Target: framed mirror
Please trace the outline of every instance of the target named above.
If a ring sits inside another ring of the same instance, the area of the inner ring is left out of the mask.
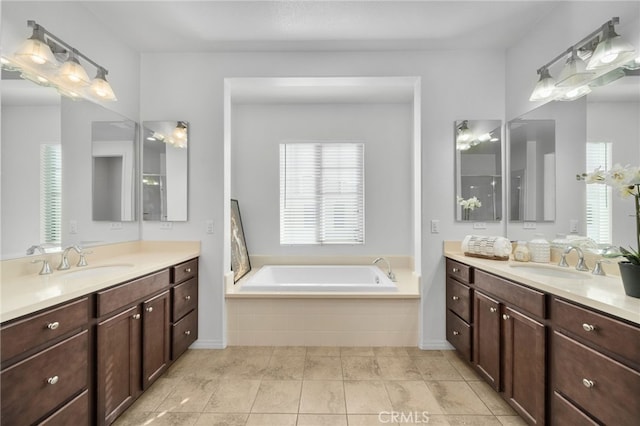
[[[118,120],[116,121],[95,121],[91,122],[92,134],[92,220],[97,221],[123,222],[136,220],[135,210],[136,200],[136,181],[137,124],[130,120]]]
[[[454,129],[455,161],[455,209],[457,221],[491,222],[502,220],[502,187],[502,122],[498,120],[457,120]]]
[[[143,126],[143,173],[142,177],[143,197],[143,220],[150,221],[186,221],[188,217],[188,148],[189,124],[185,121],[144,121]]]

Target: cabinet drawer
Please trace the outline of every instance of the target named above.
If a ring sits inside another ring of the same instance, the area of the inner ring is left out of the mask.
[[[173,325],[172,330],[173,343],[172,348],[172,358],[173,360],[177,359],[180,355],[186,351],[189,346],[197,339],[198,329],[198,310],[192,311],[179,321]]]
[[[552,306],[552,318],[556,325],[586,340],[609,350],[640,365],[640,328],[638,328],[559,299],[554,299]]]
[[[640,417],[640,404],[638,404],[638,395],[640,395],[640,373],[629,368],[561,334],[554,332],[553,337],[553,363],[552,379],[555,390],[565,396],[586,411],[605,424],[618,426],[637,425],[637,421]]]
[[[88,369],[88,331],[83,332],[53,346],[3,371],[0,376],[1,388],[1,402],[0,423],[8,425],[31,424],[59,406],[76,394],[87,387]]]
[[[1,358],[2,362],[52,340],[75,330],[79,330],[87,325],[89,317],[88,305],[88,298],[84,298],[46,311],[2,327],[1,332]]]
[[[475,286],[484,290],[516,307],[524,310],[532,314],[541,318],[546,318],[545,299],[545,293],[531,289],[485,272],[480,270],[475,270]]]
[[[471,326],[462,320],[449,310],[447,310],[446,327],[446,332],[447,340],[458,350],[465,360],[471,361]]]
[[[471,267],[465,264],[446,258],[446,273],[448,277],[453,277],[458,280],[465,283],[469,283],[473,282],[473,271]]]
[[[172,267],[172,283],[179,283],[194,277],[197,277],[198,273],[198,258],[176,265]]]
[[[468,323],[471,322],[471,289],[467,286],[447,277],[446,284],[446,304],[447,308],[453,311],[465,321]]]
[[[97,315],[101,316],[114,311],[120,308],[125,307],[150,295],[166,288],[170,285],[170,274],[169,269],[161,271],[97,293]]]
[[[597,426],[598,424],[592,420],[578,408],[576,407],[556,392],[553,392],[552,409],[552,414],[551,418],[552,422],[552,426],[563,426],[567,425],[588,426]]]
[[[196,308],[198,304],[198,282],[196,277],[194,277],[185,282],[175,286],[172,290],[173,306],[172,318],[174,322],[181,318],[190,311]]]
[[[89,410],[88,391],[85,391],[53,414],[37,425],[56,426],[87,425],[91,424],[89,416]]]

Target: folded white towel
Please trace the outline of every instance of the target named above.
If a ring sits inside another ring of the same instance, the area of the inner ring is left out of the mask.
[[[481,236],[471,235],[467,235],[463,240],[461,246],[463,252],[488,257],[508,257],[512,251],[511,241],[504,237]]]

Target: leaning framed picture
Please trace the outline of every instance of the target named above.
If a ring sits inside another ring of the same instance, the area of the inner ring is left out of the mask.
[[[237,200],[231,199],[231,213],[230,217],[231,223],[231,268],[234,274],[234,284],[251,270],[250,262],[240,214],[239,204]]]

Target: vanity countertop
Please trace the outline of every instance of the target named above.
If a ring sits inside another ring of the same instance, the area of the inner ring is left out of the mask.
[[[70,261],[71,269],[64,271],[56,271],[54,260],[59,261],[59,254],[52,258],[53,273],[48,275],[38,275],[39,265],[32,265],[31,260],[42,256],[33,256],[2,262],[2,280],[0,284],[0,322],[4,322],[113,286],[200,256],[200,242],[159,242],[139,241],[135,242],[110,245],[105,248],[91,248],[94,253],[87,256],[88,266],[80,268]]]
[[[499,261],[465,256],[461,251],[458,247],[445,246],[444,255],[449,258],[499,276],[595,309],[640,325],[640,298],[635,298],[628,296],[624,293],[623,285],[620,277],[612,275],[606,276],[594,276],[588,272],[584,272],[584,278],[567,278],[545,277],[537,274],[522,270],[521,266],[528,265],[534,266],[543,264],[517,262],[512,260],[506,261]],[[552,267],[556,265],[545,264]]]

